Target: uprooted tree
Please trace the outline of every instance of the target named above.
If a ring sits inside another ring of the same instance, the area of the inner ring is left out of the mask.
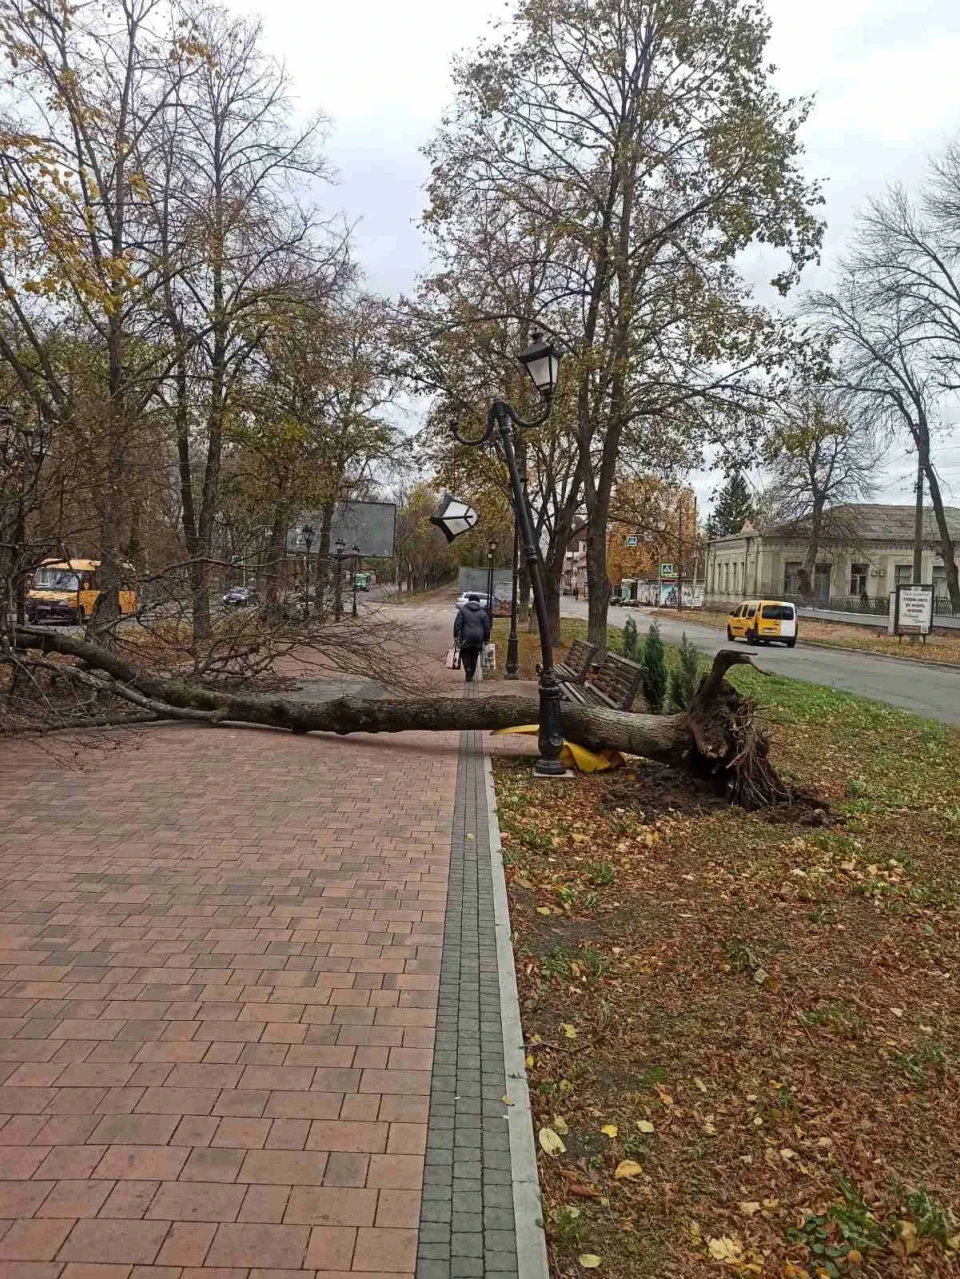
[[[118,699],[137,707],[138,719],[182,719],[210,725],[245,723],[298,733],[327,732],[336,734],[507,728],[537,722],[538,702],[530,697],[455,698],[434,696],[379,699],[339,698],[322,702],[291,701],[280,697],[240,696],[157,674],[104,647],[62,633],[23,626],[12,631],[13,651],[28,662],[38,662],[31,654],[59,654],[76,660],[56,666],[57,677],[79,683],[107,700]],[[753,809],[791,801],[793,795],[768,758],[768,739],[755,723],[753,704],[723,677],[732,665],[751,663],[748,655],[722,650],[699,685],[689,709],[674,715],[637,714],[596,707],[563,705],[563,731],[567,739],[595,750],[613,749],[665,763],[702,779],[705,785],[725,793],[731,801]],[[110,715],[100,712],[95,722],[109,722]]]

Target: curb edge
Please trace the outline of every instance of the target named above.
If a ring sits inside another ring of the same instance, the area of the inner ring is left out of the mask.
[[[510,1100],[509,1123],[512,1179],[519,1277],[523,1279],[549,1279],[549,1273],[532,1117],[525,1065],[525,1058],[499,825],[497,817],[491,756],[484,747],[483,760],[490,856],[493,888],[505,1073]]]

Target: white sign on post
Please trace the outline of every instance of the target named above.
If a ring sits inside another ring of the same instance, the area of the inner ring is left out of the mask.
[[[928,635],[932,627],[933,605],[933,585],[898,585],[891,597],[891,633],[899,635],[908,634]]]

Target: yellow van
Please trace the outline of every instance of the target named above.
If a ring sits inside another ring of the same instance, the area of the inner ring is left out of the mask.
[[[798,632],[798,623],[796,607],[787,601],[744,601],[728,616],[727,639],[745,638],[751,644],[766,643],[778,641],[793,649],[796,643]]]
[[[91,616],[95,603],[101,592],[100,573],[101,561],[85,559],[46,560],[35,572],[26,600],[26,612],[31,623],[82,624]],[[119,592],[121,614],[133,613],[136,608],[136,592],[128,588],[121,588]]]

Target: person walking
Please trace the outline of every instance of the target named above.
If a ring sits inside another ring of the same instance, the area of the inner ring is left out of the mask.
[[[454,638],[459,644],[461,660],[467,682],[472,682],[484,645],[490,640],[491,628],[488,610],[480,603],[479,594],[470,594],[462,607],[458,610],[454,626]]]

